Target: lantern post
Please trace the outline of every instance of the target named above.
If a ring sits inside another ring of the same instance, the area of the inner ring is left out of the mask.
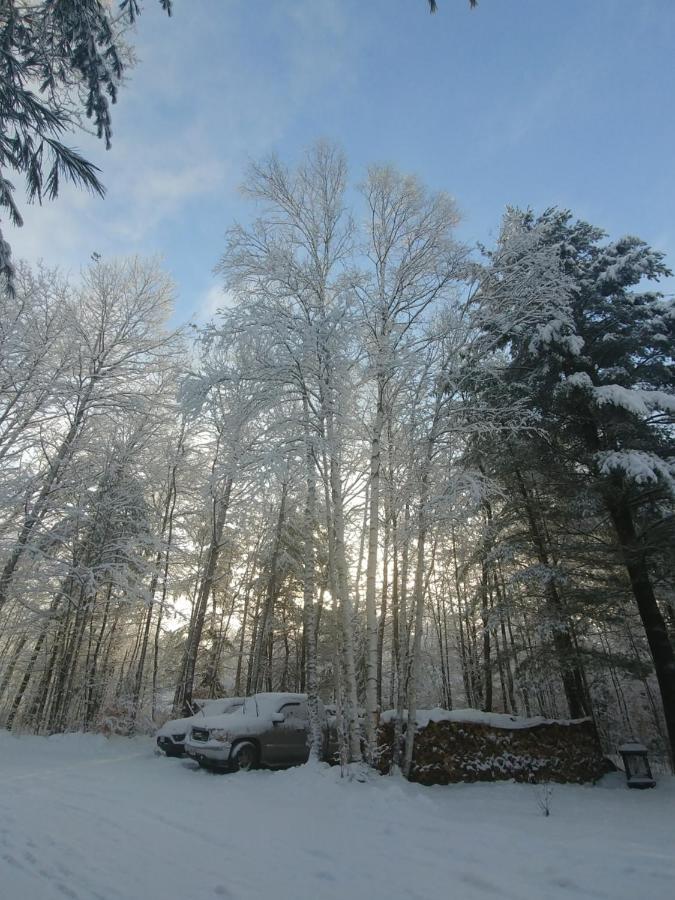
[[[623,760],[628,788],[642,789],[655,787],[655,782],[649,764],[647,747],[635,740],[630,740],[618,747],[618,751]]]

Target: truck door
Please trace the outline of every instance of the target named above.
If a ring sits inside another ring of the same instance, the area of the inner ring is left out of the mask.
[[[309,713],[306,701],[285,704],[278,711],[284,715],[284,721],[276,725],[277,735],[277,746],[279,753],[279,764],[293,765],[306,762],[309,756],[308,740],[309,736]]]

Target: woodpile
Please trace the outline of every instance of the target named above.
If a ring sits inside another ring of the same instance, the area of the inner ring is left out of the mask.
[[[603,755],[595,726],[590,720],[538,723],[525,727],[508,728],[474,722],[446,721],[428,721],[424,727],[419,727],[416,735],[410,781],[427,785],[482,781],[507,780],[536,783],[551,781],[579,783],[594,782],[614,767]],[[391,720],[379,726],[379,768],[384,774],[390,770],[395,725]]]

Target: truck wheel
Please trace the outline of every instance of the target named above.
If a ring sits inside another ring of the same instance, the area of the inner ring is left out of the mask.
[[[258,763],[258,751],[256,746],[250,742],[241,742],[234,747],[231,758],[234,771],[249,771],[257,767]]]

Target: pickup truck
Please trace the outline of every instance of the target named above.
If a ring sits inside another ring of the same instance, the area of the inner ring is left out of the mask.
[[[205,768],[231,770],[249,770],[259,767],[280,768],[305,763],[309,755],[309,712],[306,694],[286,693],[259,693],[245,699],[243,706],[226,715],[212,716],[193,724],[185,744],[186,753]],[[329,726],[325,708],[320,703],[320,714],[323,738],[320,756],[326,760],[336,749],[335,733]]]
[[[158,747],[168,756],[180,757],[184,755],[185,749],[184,745],[186,736],[193,725],[204,721],[206,717],[227,714],[242,706],[245,698],[239,697],[195,701],[194,705],[198,708],[194,716],[168,721],[157,731],[156,738]]]

